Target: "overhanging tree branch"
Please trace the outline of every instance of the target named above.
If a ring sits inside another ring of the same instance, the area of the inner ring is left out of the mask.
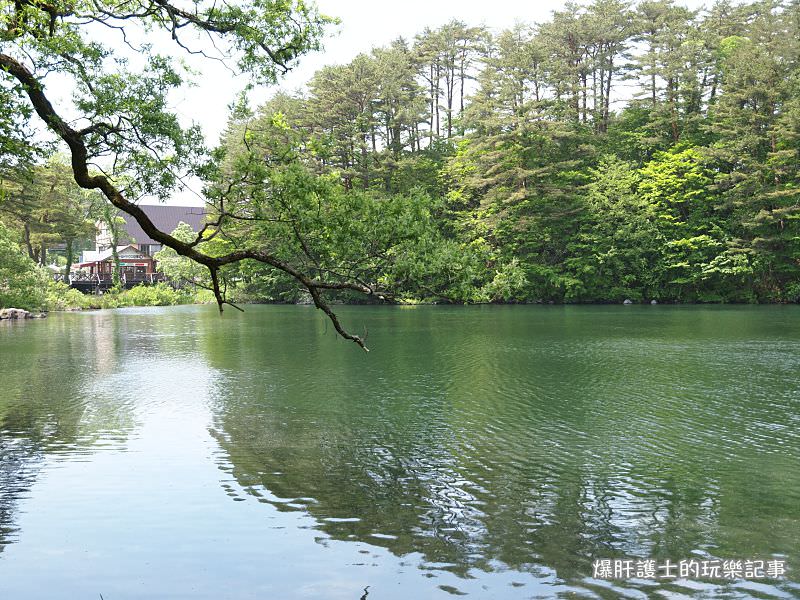
[[[227,302],[219,284],[218,270],[223,266],[250,259],[273,267],[289,275],[309,291],[316,307],[323,311],[331,321],[339,335],[358,344],[362,349],[367,350],[363,339],[346,331],[320,293],[324,290],[338,290],[349,289],[368,295],[376,294],[376,290],[361,283],[349,282],[325,282],[310,277],[283,260],[265,251],[247,250],[237,250],[221,256],[210,256],[198,250],[197,245],[180,241],[171,235],[158,229],[143,210],[125,197],[122,191],[104,174],[91,174],[88,167],[89,156],[84,137],[103,125],[92,126],[79,130],[74,129],[59,115],[46,95],[42,84],[26,66],[11,56],[0,53],[0,67],[20,83],[38,115],[55,134],[66,143],[70,150],[71,166],[75,180],[80,187],[91,190],[99,190],[111,204],[134,218],[148,236],[165,246],[172,248],[177,253],[207,267],[211,274],[213,289],[220,311]]]

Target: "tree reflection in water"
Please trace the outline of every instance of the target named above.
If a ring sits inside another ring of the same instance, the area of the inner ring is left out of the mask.
[[[674,314],[661,314],[638,329],[611,333],[593,323],[594,317],[550,313],[545,320],[526,320],[513,312],[461,322],[463,312],[444,310],[438,313],[383,311],[369,330],[384,332],[368,361],[300,330],[276,338],[258,326],[228,327],[225,336],[203,346],[209,362],[232,378],[221,386],[212,432],[225,452],[219,463],[251,494],[284,510],[305,510],[315,517],[318,528],[336,540],[356,540],[384,547],[399,556],[421,553],[424,569],[445,569],[467,578],[473,570],[514,570],[586,584],[593,558],[636,557],[674,560],[696,556],[739,557],[745,547],[755,557],[797,553],[800,527],[794,517],[800,483],[795,465],[800,451],[789,430],[791,391],[767,381],[776,370],[791,378],[792,360],[777,341],[773,352],[747,358],[764,364],[744,390],[736,363],[754,332],[739,324],[720,335],[716,324],[690,332]],[[762,536],[765,509],[781,526]],[[752,489],[773,489],[767,505],[754,499]],[[774,424],[771,436],[761,436],[757,422]],[[789,495],[777,490],[788,482]]]
[[[671,310],[583,308],[407,309],[341,308],[343,317],[369,328],[373,351],[367,356],[334,338],[314,312],[295,307],[256,307],[220,318],[211,308],[184,307],[62,316],[23,330],[0,330],[4,375],[0,400],[0,545],[22,541],[1,557],[3,591],[28,591],[37,565],[48,556],[50,582],[59,582],[61,597],[80,597],[100,564],[107,570],[102,583],[126,591],[144,581],[155,594],[184,590],[186,581],[201,581],[208,597],[219,597],[235,576],[244,586],[275,586],[276,598],[294,590],[299,571],[315,569],[310,585],[320,596],[337,583],[349,593],[375,584],[376,597],[401,582],[414,594],[491,590],[504,597],[593,591],[599,597],[619,597],[623,586],[590,579],[593,558],[638,557],[656,558],[800,556],[800,444],[796,424],[796,374],[800,366],[796,313],[768,310]],[[718,598],[731,590],[709,582],[658,584],[659,591]],[[787,597],[799,590],[792,571],[787,582],[763,584],[764,593]],[[625,585],[650,595],[655,588],[633,581]],[[101,557],[97,565],[80,561],[87,550]],[[269,503],[280,511],[226,496]],[[149,564],[154,552],[164,562]]]
[[[0,396],[0,550],[17,539],[18,533],[14,515],[19,505],[28,495],[46,461],[74,457],[89,453],[96,447],[122,444],[133,425],[131,405],[114,388],[114,375],[118,368],[120,324],[111,314],[93,315],[79,327],[59,319],[33,324],[3,322],[0,338],[0,354],[3,358],[2,392]],[[30,327],[16,336],[14,327]]]

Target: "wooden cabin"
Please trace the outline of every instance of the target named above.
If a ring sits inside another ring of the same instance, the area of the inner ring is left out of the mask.
[[[139,250],[136,245],[131,244],[126,246],[118,246],[117,251],[120,263],[120,274],[123,284],[132,285],[140,283],[153,283],[158,280],[160,276],[155,269],[156,261],[149,255]],[[111,248],[98,252],[84,252],[83,261],[76,266],[83,271],[87,280],[100,282],[113,280],[114,260]]]
[[[164,276],[156,271],[157,262],[152,257],[163,248],[161,244],[148,236],[134,219],[128,215],[121,215],[124,223],[120,225],[117,240],[127,245],[117,245],[117,251],[120,261],[122,286],[129,288],[139,284],[149,284],[164,280]],[[95,251],[84,251],[78,264],[74,265],[70,280],[70,286],[85,292],[102,291],[111,287],[113,282],[114,260],[111,246],[112,236],[106,224],[98,221]],[[200,231],[205,221],[205,213],[202,207],[157,205],[139,205],[159,230],[170,233],[181,223],[186,223],[195,231]]]

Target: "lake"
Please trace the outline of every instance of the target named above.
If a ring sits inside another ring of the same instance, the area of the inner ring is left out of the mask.
[[[292,306],[252,306],[243,313],[208,306],[130,309],[53,315],[43,321],[0,324],[0,599],[49,599],[321,599],[534,598],[800,598],[800,307],[660,306],[338,307],[342,321],[356,333],[368,335],[369,354],[337,336],[318,310]],[[592,570],[598,559],[706,560],[749,559],[786,562],[787,574],[781,579],[600,579]]]

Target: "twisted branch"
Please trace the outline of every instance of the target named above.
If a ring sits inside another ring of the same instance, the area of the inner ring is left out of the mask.
[[[128,200],[105,174],[90,174],[88,167],[88,151],[83,137],[98,129],[110,126],[101,124],[79,130],[72,128],[57,112],[44,92],[43,86],[28,68],[13,57],[0,53],[0,67],[21,83],[36,112],[52,131],[66,143],[70,150],[71,166],[76,183],[84,189],[100,191],[111,204],[134,218],[148,236],[165,246],[172,248],[179,254],[207,267],[210,272],[215,296],[221,313],[224,304],[228,304],[220,287],[218,273],[221,267],[248,259],[254,260],[273,267],[290,275],[309,291],[316,307],[324,312],[340,335],[368,351],[363,339],[346,331],[321,295],[322,290],[341,290],[348,289],[369,295],[375,294],[384,297],[372,288],[361,283],[349,282],[328,282],[314,279],[277,257],[265,251],[247,250],[237,250],[222,256],[213,257],[203,253],[196,248],[196,244],[183,242],[157,228],[141,208]]]

